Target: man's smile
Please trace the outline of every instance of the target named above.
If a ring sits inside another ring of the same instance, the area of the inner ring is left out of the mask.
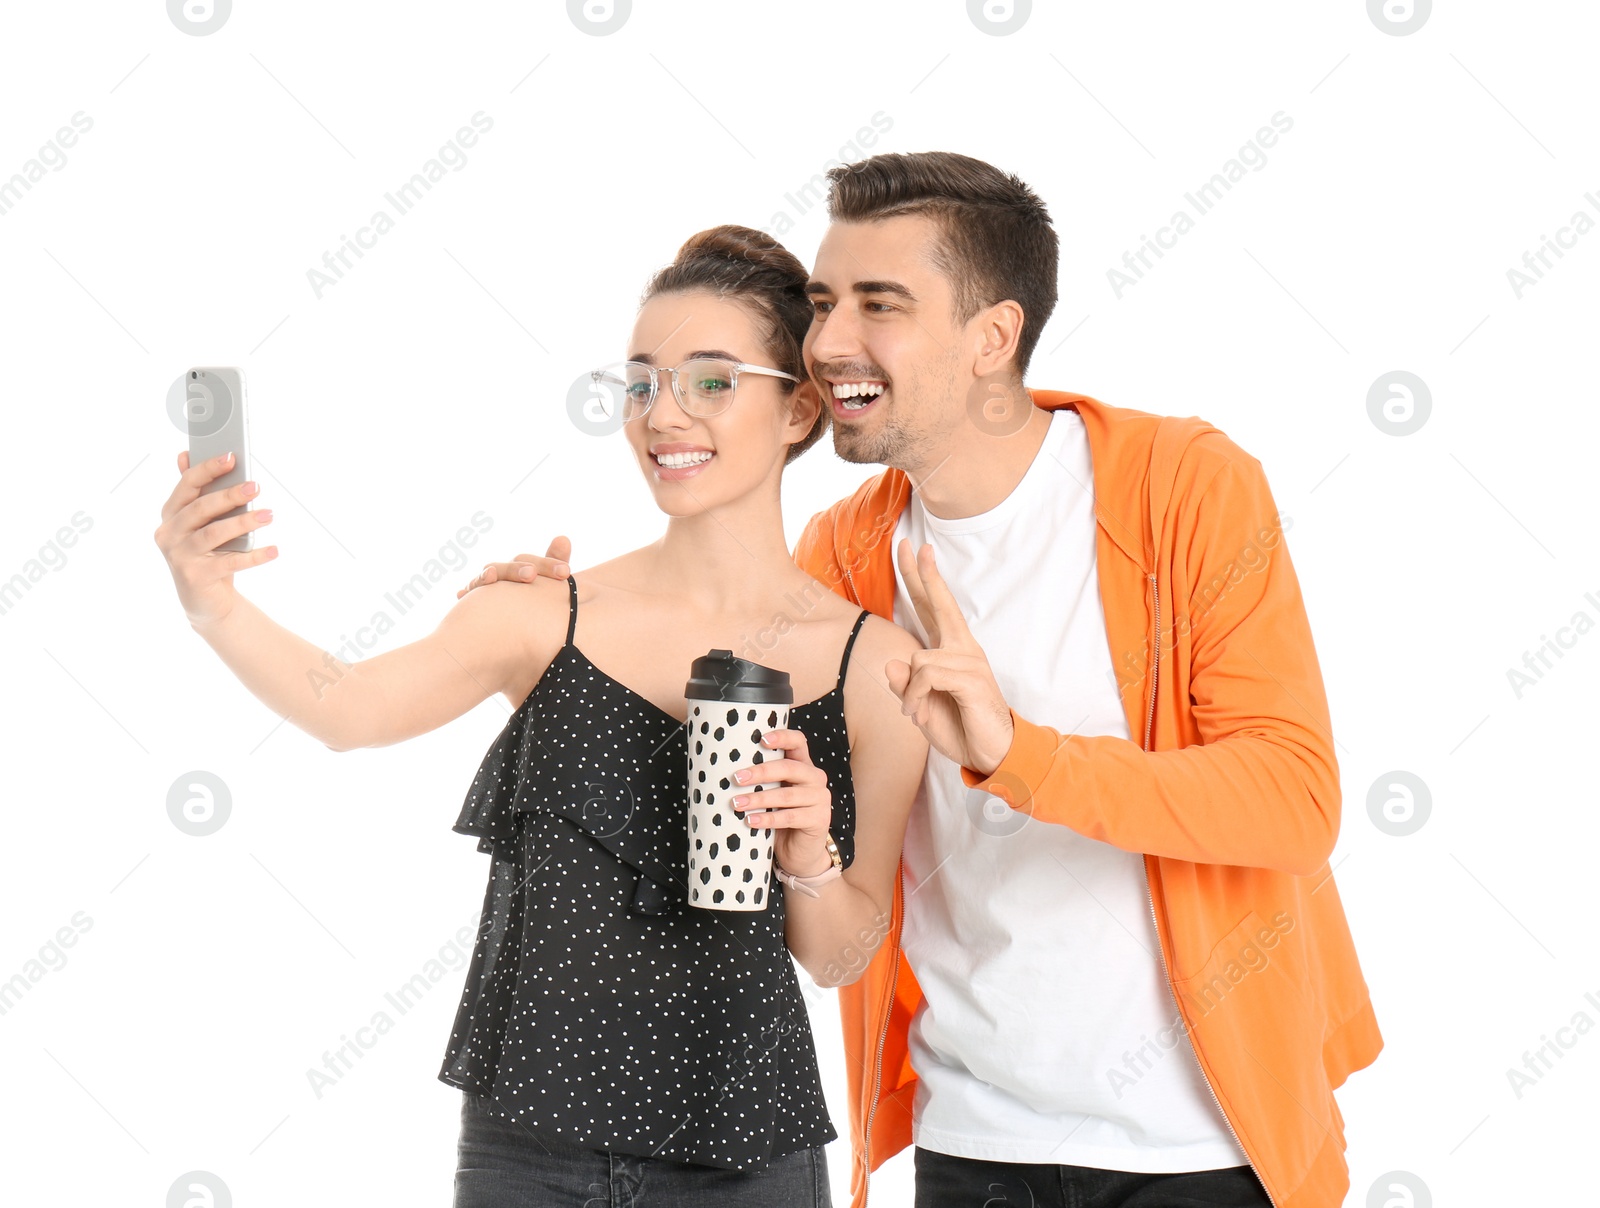
[[[888,383],[880,379],[854,379],[830,382],[834,417],[857,417],[877,404],[888,392]]]

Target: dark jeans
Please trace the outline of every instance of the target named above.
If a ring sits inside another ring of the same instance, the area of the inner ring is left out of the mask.
[[[612,1153],[541,1135],[537,1138],[517,1124],[482,1109],[485,1097],[464,1092],[452,1208],[541,1208],[557,1206],[576,1208],[681,1208],[700,1205],[745,1208],[831,1208],[825,1149],[816,1146],[776,1158],[758,1171],[744,1172],[661,1159]]]
[[[1116,1171],[1077,1166],[983,1161],[945,1154],[917,1147],[914,1154],[915,1180],[915,1208],[1171,1208],[1271,1208],[1271,1203],[1250,1166],[1167,1174]]]

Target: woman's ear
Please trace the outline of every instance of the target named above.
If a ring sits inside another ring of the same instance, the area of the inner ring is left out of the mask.
[[[798,385],[790,397],[789,418],[784,435],[793,437],[790,443],[794,443],[805,438],[817,421],[823,404],[820,393],[813,382],[806,380]]]

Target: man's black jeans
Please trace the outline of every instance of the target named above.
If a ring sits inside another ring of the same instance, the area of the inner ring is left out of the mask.
[[[1158,1174],[1105,1170],[1079,1166],[985,1161],[948,1155],[918,1147],[914,1151],[915,1208],[1271,1208],[1271,1202],[1249,1165],[1193,1172]]]

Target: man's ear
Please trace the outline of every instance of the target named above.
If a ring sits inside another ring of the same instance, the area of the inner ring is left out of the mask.
[[[1009,365],[1014,366],[1024,322],[1024,314],[1020,305],[1013,300],[1004,300],[989,307],[976,317],[976,352],[974,368],[975,376],[982,377],[1002,371]]]

